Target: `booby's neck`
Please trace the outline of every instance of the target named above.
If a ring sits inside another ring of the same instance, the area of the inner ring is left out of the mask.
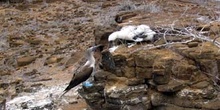
[[[85,56],[87,60],[87,61],[84,66],[86,66],[95,67],[95,59],[93,55],[93,52],[87,51]]]

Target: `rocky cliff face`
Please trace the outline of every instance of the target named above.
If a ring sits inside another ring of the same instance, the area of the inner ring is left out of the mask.
[[[219,18],[220,2],[216,0],[112,0],[0,0],[0,87],[0,109],[14,110],[19,109],[47,109],[78,110],[87,107],[82,98],[78,97],[77,89],[82,87],[80,85],[72,90],[63,97],[61,101],[58,97],[65,88],[71,79],[73,71],[83,64],[83,53],[85,49],[95,44],[108,44],[106,37],[113,32],[126,25],[134,25],[147,24],[158,33],[163,35],[165,32],[166,41],[160,40],[154,43],[158,48],[150,49],[144,43],[131,48],[121,47],[112,54],[106,51],[103,52],[103,69],[97,72],[95,79],[95,86],[91,88],[83,88],[79,90],[81,94],[86,100],[90,107],[96,110],[99,108],[106,109],[145,109],[179,109],[183,108],[200,109],[218,109],[218,91],[219,80],[218,76],[219,72],[218,48],[211,43],[214,38],[219,36],[220,30]],[[166,42],[178,42],[184,39],[189,41],[189,36],[181,37],[175,32],[181,31],[185,29],[189,31],[192,27],[195,31],[200,32],[204,35],[210,37],[185,43],[166,44]],[[178,29],[174,32],[169,32],[171,28]],[[176,37],[171,36],[175,33]],[[220,40],[217,38],[216,43]]]
[[[202,42],[198,40],[195,40],[186,44],[174,44],[166,48],[144,49],[136,51],[142,45],[137,45],[133,47],[129,48],[122,46],[112,54],[107,51],[103,51],[103,63],[104,65],[103,70],[97,71],[95,78],[95,86],[90,88],[83,88],[79,90],[80,93],[86,101],[89,106],[95,110],[100,109],[112,110],[113,108],[119,110],[145,110],[150,109],[161,110],[169,110],[173,109],[184,110],[206,109],[215,110],[220,109],[220,104],[218,91],[219,89],[218,85],[219,83],[216,79],[219,75],[220,65],[219,60],[220,56],[219,49],[212,42]],[[195,43],[197,45],[190,46]]]

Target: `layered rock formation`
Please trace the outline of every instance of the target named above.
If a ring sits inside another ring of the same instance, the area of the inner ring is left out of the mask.
[[[108,44],[105,38],[119,27],[130,24],[137,25],[146,24],[152,27],[167,28],[167,27],[182,28],[198,26],[197,31],[210,31],[209,36],[213,39],[220,34],[219,23],[211,21],[219,21],[219,1],[213,0],[156,0],[63,0],[0,0],[0,25],[1,36],[0,45],[0,110],[5,108],[10,110],[23,109],[61,109],[66,110],[66,105],[72,110],[74,109],[79,110],[77,106],[82,99],[78,99],[75,89],[64,98],[65,101],[55,100],[66,86],[72,76],[72,70],[81,65],[84,50],[92,45],[101,43]],[[206,109],[212,107],[211,109],[215,109],[218,102],[213,101],[217,97],[216,92],[218,81],[216,76],[219,66],[218,55],[215,55],[217,51],[213,45],[209,48],[199,41],[194,41],[187,44],[175,44],[166,49],[140,50],[139,46],[130,48],[121,47],[112,55],[112,59],[107,59],[110,54],[103,52],[103,69],[96,74],[96,80],[94,88],[84,88],[79,91],[90,106],[96,110],[97,108],[108,109],[141,109],[156,108],[160,109],[197,108]],[[167,35],[166,38],[167,42],[176,42],[181,41],[183,37],[174,37]],[[162,40],[156,43],[158,45],[165,44]],[[22,100],[27,97],[30,100]],[[200,55],[200,50],[204,50]],[[187,99],[181,98],[186,96]]]
[[[114,109],[121,110],[145,110],[150,109],[161,110],[172,110],[170,109],[187,110],[206,109],[215,110],[220,109],[220,105],[218,91],[219,87],[218,86],[219,83],[217,79],[219,75],[220,64],[219,61],[220,56],[219,49],[212,42],[202,42],[198,39],[186,44],[175,44],[171,45],[166,48],[146,49],[137,50],[143,45],[137,45],[133,47],[129,48],[121,46],[112,54],[107,51],[102,52],[103,56],[102,61],[103,65],[103,69],[97,72],[95,76],[95,86],[88,88],[83,88],[78,91],[83,97],[91,108],[95,110],[100,109],[110,110]]]

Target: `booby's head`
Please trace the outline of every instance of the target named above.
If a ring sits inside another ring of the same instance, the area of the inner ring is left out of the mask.
[[[118,37],[118,35],[119,31],[115,31],[117,32],[113,32],[113,33],[109,35],[108,39],[109,43],[109,47],[108,45],[109,48],[113,46],[114,46],[114,42]]]
[[[109,35],[108,40],[109,42],[112,41],[116,40],[118,37],[118,35],[119,31],[115,31],[117,32],[113,32],[113,33]]]
[[[104,46],[105,45],[100,44],[99,45],[93,46],[87,49],[87,52],[90,53],[95,52],[98,48],[101,52],[102,50]]]
[[[91,65],[89,66],[94,67],[95,65],[95,59],[93,55],[95,51],[99,49],[101,51],[102,48],[103,50],[104,45],[98,45],[96,46],[95,46],[88,48],[85,54],[86,59],[88,60],[85,65]]]

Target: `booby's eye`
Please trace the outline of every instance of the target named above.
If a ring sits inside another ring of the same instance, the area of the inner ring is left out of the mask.
[[[114,42],[112,41],[110,41],[108,45],[109,49],[110,48],[114,46]]]

